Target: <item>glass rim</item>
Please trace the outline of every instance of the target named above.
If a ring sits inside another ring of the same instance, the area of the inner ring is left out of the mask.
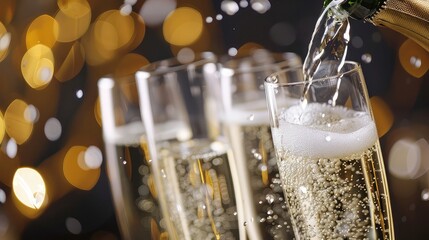
[[[187,62],[181,62],[177,57],[173,57],[166,59],[161,60],[150,63],[140,68],[137,72],[143,72],[147,73],[152,76],[157,76],[162,75],[169,72],[175,72],[186,69],[191,66],[201,66],[208,63],[217,63],[217,57],[215,53],[211,52],[203,52],[195,54],[195,58],[191,61]]]
[[[282,73],[290,72],[297,69],[302,69],[302,66],[298,66],[296,67],[292,67],[283,69],[279,71],[277,71],[271,74],[264,79],[264,84],[268,86],[275,86],[279,87],[295,86],[300,85],[307,84],[310,82],[306,80],[304,80],[296,82],[286,82],[284,83],[274,82],[270,79],[276,78],[274,77]],[[337,74],[319,78],[311,79],[312,83],[315,83],[328,80],[329,79],[335,78],[339,78],[341,76],[349,74],[354,72],[361,71],[361,65],[359,62],[353,61],[346,61],[345,60],[344,65],[348,65],[353,66],[352,68],[343,72]]]

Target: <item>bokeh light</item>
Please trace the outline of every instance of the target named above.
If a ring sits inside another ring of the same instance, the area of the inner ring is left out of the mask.
[[[37,108],[34,105],[30,104],[29,104],[25,110],[24,113],[24,118],[29,122],[34,123],[38,121],[39,117],[39,112]]]
[[[176,55],[178,61],[183,64],[189,63],[195,60],[195,52],[190,48],[183,48],[177,53],[177,57]]]
[[[363,47],[364,43],[364,42],[362,38],[363,37],[357,36],[353,36],[351,40],[351,44],[353,47],[358,49]]]
[[[280,46],[288,46],[292,44],[296,41],[296,32],[294,27],[290,24],[286,22],[281,22],[274,24],[270,29],[269,33],[271,38],[274,43]]]
[[[87,31],[91,21],[91,8],[87,0],[58,0],[57,2],[59,10],[55,16],[55,19],[58,24],[54,24],[54,33],[58,42],[70,42],[79,39]]]
[[[411,40],[407,40],[399,47],[399,58],[401,65],[406,71],[408,73],[413,77],[420,78],[425,75],[429,68],[429,53],[423,48],[416,43]]]
[[[28,107],[27,103],[19,99],[16,99],[10,104],[6,110],[4,118],[5,120],[5,126],[6,132],[9,136],[15,140],[17,144],[22,144],[28,140],[32,133],[33,129],[33,123],[27,120],[25,116],[25,113]]]
[[[16,5],[17,0],[1,0],[0,3],[0,22],[4,22],[5,24],[9,24],[12,20],[15,13]]]
[[[130,15],[134,21],[134,25],[133,34],[134,34],[130,42],[126,47],[127,50],[130,51],[136,48],[140,45],[143,40],[145,36],[146,30],[146,24],[142,16],[134,12],[133,11]]]
[[[71,47],[66,56],[62,62],[57,62],[57,68],[55,72],[55,76],[58,81],[62,82],[67,81],[73,78],[78,75],[78,74],[82,69],[84,65],[85,61],[85,52],[83,47],[81,43],[79,42],[75,42]]]
[[[129,15],[122,15],[119,10],[108,10],[100,15],[90,27],[87,34],[81,39],[85,50],[85,60],[90,65],[101,65],[114,59],[118,54],[128,52],[137,47],[143,39],[145,34],[145,24],[141,16],[133,12]]]
[[[105,50],[112,51],[117,50],[125,46],[131,42],[134,35],[134,19],[129,15],[123,15],[117,10],[110,10],[101,14],[95,24],[95,37],[97,42],[102,45]]]
[[[16,157],[18,151],[18,147],[16,141],[12,138],[11,138],[7,141],[6,148],[6,155],[10,158],[12,159]]]
[[[142,67],[150,63],[149,62],[144,56],[134,53],[129,53],[122,57],[116,65],[116,67],[114,73],[115,77],[121,77],[130,76],[132,75],[138,70]]]
[[[80,99],[82,98],[84,94],[82,89],[78,89],[76,92],[76,96],[79,100]]]
[[[404,138],[396,141],[390,150],[389,155],[389,160],[388,164],[389,172],[396,177],[403,179],[416,179],[420,177],[426,173],[429,169],[429,146],[428,142],[424,139],[419,139],[418,141],[414,141],[410,139]]]
[[[192,8],[188,7],[182,7],[178,8],[169,14],[166,18],[163,25],[163,34],[166,41],[171,44],[180,46],[184,46],[189,45],[196,41],[200,36],[203,30],[203,19],[200,13],[196,10]]]
[[[175,0],[146,0],[140,10],[140,14],[143,18],[145,22],[148,26],[154,27],[158,26],[162,24],[169,13],[175,9],[177,4]]]
[[[73,234],[77,235],[81,233],[82,229],[82,225],[81,224],[77,219],[72,217],[67,217],[65,221],[65,225],[68,231]]]
[[[11,35],[7,30],[5,26],[4,26],[2,22],[0,22],[0,62],[4,60],[8,54],[11,40]]]
[[[227,14],[229,15],[233,15],[239,11],[239,6],[235,1],[231,0],[223,0],[221,3],[221,10]]]
[[[232,47],[233,48],[229,48],[228,51],[228,55],[231,56],[236,56],[238,54],[238,50],[236,48]]]
[[[30,87],[37,89],[43,89],[49,84],[52,79],[54,71],[54,56],[50,48],[42,44],[37,44],[29,49],[25,54],[22,59],[21,64],[21,71],[24,78]]]
[[[85,163],[85,152],[87,151],[87,147],[81,146],[72,146],[67,152],[64,158],[63,165],[63,169],[64,175],[68,182],[75,187],[82,190],[91,190],[95,185],[97,183],[100,176],[100,168],[81,167],[82,163]],[[89,160],[90,164],[92,160]]]
[[[47,120],[44,127],[44,131],[46,138],[50,140],[50,141],[54,141],[58,140],[61,136],[62,130],[62,126],[59,120],[55,118],[51,118]]]
[[[424,189],[421,194],[421,199],[424,201],[429,201],[429,189]]]
[[[0,188],[0,203],[3,204],[6,202],[6,194],[4,190]]]
[[[271,7],[271,2],[270,4],[269,0],[250,0],[250,2],[252,9],[261,14],[263,14],[267,12]]]
[[[120,8],[120,13],[123,15],[130,15],[132,11],[132,5],[128,4],[123,4]]]
[[[26,39],[26,44],[27,50],[38,44],[42,44],[50,48],[52,48],[56,42],[56,37],[54,33],[54,28],[58,28],[56,20],[50,16],[45,14],[37,17],[32,21],[27,30]]]
[[[94,111],[93,109],[95,119],[96,119],[97,124],[101,127],[102,125],[101,111],[100,100],[98,96],[97,99],[94,105]]]
[[[239,4],[240,6],[240,7],[244,8],[248,7],[249,4],[247,0],[240,0]]]
[[[368,64],[372,62],[372,55],[368,53],[366,53],[362,55],[361,58],[361,59],[363,62]]]
[[[15,173],[13,180],[13,191],[18,200],[23,204],[28,207],[34,209],[39,209],[42,205],[45,199],[46,194],[46,190],[45,183],[42,176],[34,169],[26,167],[18,169]]]
[[[392,127],[394,122],[394,116],[389,106],[381,97],[375,96],[370,98],[370,102],[372,107],[373,113],[377,128],[378,136],[381,137],[385,135]]]
[[[239,47],[239,48],[237,51],[237,56],[239,57],[243,57],[248,56],[256,50],[259,49],[263,49],[265,48],[261,45],[257,43],[253,42],[248,42]]]
[[[207,16],[209,17],[206,17],[206,23],[212,23],[213,22],[213,18],[211,16]]]
[[[78,162],[79,166],[83,169],[95,169],[100,168],[103,160],[103,155],[101,151],[98,147],[94,146],[90,146],[85,150],[83,161]],[[79,158],[79,160],[82,160],[82,158]]]
[[[0,110],[0,143],[2,142],[6,132],[6,130],[5,121],[2,113]]]

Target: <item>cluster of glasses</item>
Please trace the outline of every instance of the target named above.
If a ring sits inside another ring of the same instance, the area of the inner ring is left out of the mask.
[[[274,53],[261,49],[241,58],[219,57],[212,53],[201,53],[193,61],[185,63],[172,59],[151,63],[129,76],[105,76],[98,81],[102,118],[103,135],[107,159],[106,168],[109,178],[118,224],[124,239],[301,239],[375,239],[388,230],[391,223],[387,187],[376,131],[360,66],[353,62],[346,63],[347,68],[336,76],[314,79],[311,85],[303,79],[302,63],[300,57],[293,53]]]

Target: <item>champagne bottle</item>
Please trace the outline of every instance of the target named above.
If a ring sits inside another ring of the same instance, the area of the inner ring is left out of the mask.
[[[407,37],[413,40],[429,52],[429,2],[426,0],[345,0],[339,5],[348,12],[349,16],[355,19],[362,20],[370,22],[376,26],[384,26],[402,34]],[[333,0],[325,0],[324,3],[325,6]]]

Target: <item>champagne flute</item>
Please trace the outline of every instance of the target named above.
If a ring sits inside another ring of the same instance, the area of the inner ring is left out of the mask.
[[[102,118],[102,127],[107,159],[106,169],[108,174],[118,225],[123,239],[142,239],[143,236],[150,236],[150,239],[158,239],[166,237],[166,232],[162,224],[162,216],[160,207],[158,206],[157,193],[151,169],[150,159],[148,155],[143,124],[141,118],[136,83],[134,75],[120,77],[114,78],[110,76],[103,77],[98,81],[98,85]]]
[[[244,201],[245,215],[244,223],[248,237],[253,240],[262,239],[293,239],[293,233],[290,222],[290,218],[285,204],[273,144],[265,95],[263,87],[265,78],[272,73],[285,68],[302,66],[300,56],[290,52],[282,53],[272,53],[267,50],[259,49],[244,57],[228,60],[221,63],[221,80],[216,88],[221,107],[220,119],[234,154],[234,158],[239,169],[238,174]]]
[[[239,219],[243,217],[242,203],[237,176],[237,168],[232,158],[231,150],[224,138],[220,129],[217,115],[218,111],[215,98],[208,90],[213,83],[219,80],[216,55],[209,53],[201,53],[193,61],[184,63],[173,58],[150,64],[136,73],[140,99],[140,106],[147,137],[149,151],[156,179],[162,191],[157,191],[167,224],[170,238],[175,239],[243,239],[245,235],[243,226],[239,226]]]
[[[274,143],[283,189],[290,212],[295,235],[299,239],[394,239],[393,223],[386,175],[376,128],[361,67],[358,63],[346,61],[340,72],[333,76],[329,74],[330,62],[324,62],[312,82],[304,81],[302,68],[290,68],[271,75],[264,81]]]

